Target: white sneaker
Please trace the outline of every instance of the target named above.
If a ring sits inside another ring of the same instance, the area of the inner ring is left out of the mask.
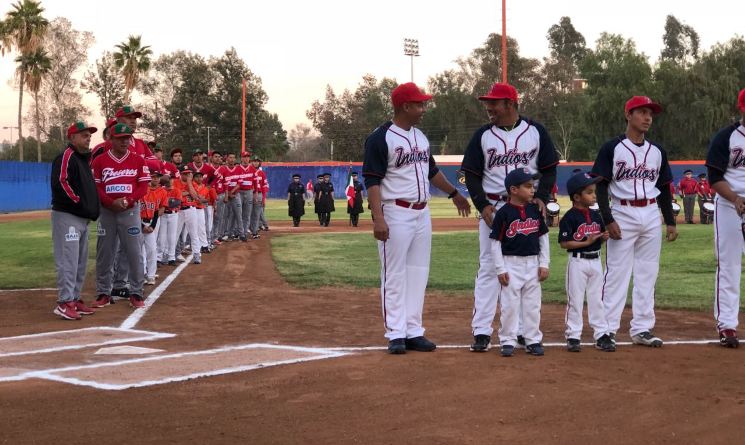
[[[649,331],[646,331],[632,336],[632,342],[635,344],[641,345],[658,348],[663,346],[663,341],[659,338],[655,336]]]
[[[155,283],[155,278],[146,278],[145,283],[143,284],[148,285],[154,285]]]
[[[176,261],[181,262],[185,262],[186,260],[184,256],[180,254],[176,257]]]

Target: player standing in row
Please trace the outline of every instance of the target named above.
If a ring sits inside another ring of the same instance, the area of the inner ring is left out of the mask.
[[[541,291],[540,283],[549,277],[549,251],[548,228],[539,206],[533,202],[534,196],[534,182],[538,175],[530,172],[527,167],[513,169],[506,175],[504,186],[509,194],[509,201],[494,214],[490,236],[492,256],[499,285],[500,323],[499,335],[501,356],[511,357],[516,346],[521,319],[522,321],[527,353],[537,356],[544,355],[540,325]]]
[[[287,190],[288,196],[288,214],[293,220],[293,226],[298,228],[301,218],[305,213],[305,188],[301,182],[301,174],[293,174],[292,181],[289,185]]]
[[[693,218],[695,207],[695,202],[697,194],[698,182],[693,177],[693,171],[689,169],[684,171],[684,176],[679,183],[678,190],[683,202],[685,221],[688,224],[694,224]]]
[[[463,217],[470,215],[470,204],[437,168],[426,136],[415,126],[420,123],[425,111],[424,102],[431,99],[430,95],[423,94],[414,83],[405,83],[395,88],[391,94],[394,111],[393,119],[377,128],[365,141],[363,171],[374,225],[373,234],[378,241],[378,248],[381,264],[381,289],[383,316],[389,354],[404,354],[406,350],[433,351],[437,346],[423,336],[422,311],[429,272],[432,230],[428,202],[430,198],[430,183],[447,194]]]
[[[329,173],[324,173],[323,178],[319,185],[316,197],[318,204],[318,213],[319,211],[321,225],[328,227],[330,223],[331,213],[335,211],[334,200],[334,190],[333,183],[330,182],[331,174]]]
[[[264,227],[262,221],[261,223],[264,204],[264,200],[265,194],[264,189],[266,186],[266,176],[261,167],[261,159],[255,155],[251,161],[254,174],[254,179],[253,210],[250,221],[250,234],[253,239],[260,239],[259,230]]]
[[[706,164],[712,189],[716,192],[714,217],[715,233],[715,250],[717,265],[714,295],[714,313],[721,346],[736,348],[740,345],[737,333],[739,312],[742,258],[745,247],[745,173],[745,88],[738,93],[738,107],[741,114],[740,120],[719,130],[711,141],[706,160]]]
[[[150,169],[151,182],[148,189],[141,202],[141,213],[143,240],[143,259],[145,266],[145,285],[154,285],[157,268],[158,252],[157,242],[159,238],[159,232],[162,225],[162,217],[167,206],[168,194],[166,190],[160,186],[160,180],[161,176],[159,171],[154,169]]]
[[[226,210],[222,230],[224,231],[220,234],[222,242],[228,240],[228,236],[242,236],[243,232],[242,209],[241,199],[238,195],[240,186],[239,182],[244,170],[235,164],[236,157],[234,153],[226,153],[226,164],[221,166],[216,173],[219,180],[224,182],[225,190],[225,195],[223,199]]]
[[[565,318],[567,350],[571,352],[580,352],[583,323],[583,307],[586,296],[589,322],[592,329],[596,348],[608,352],[615,352],[615,345],[611,339],[604,305],[602,299],[603,272],[600,257],[602,244],[609,237],[599,211],[590,208],[596,204],[596,183],[602,179],[582,172],[572,175],[567,183],[567,190],[573,205],[571,209],[564,214],[559,223],[559,242],[562,248],[567,249],[569,254],[566,271],[565,286],[567,297],[567,306]]]
[[[352,172],[351,177],[351,182],[354,206],[349,205],[349,201],[348,200],[347,212],[350,216],[350,224],[354,227],[358,227],[359,215],[364,212],[363,202],[364,203],[362,192],[363,192],[363,186],[358,180],[358,176],[357,172]]]
[[[213,244],[218,245],[222,244],[219,238],[223,237],[223,232],[225,221],[226,209],[226,205],[224,201],[226,188],[225,182],[218,177],[217,171],[222,165],[222,153],[213,150],[211,157],[211,165],[215,172],[215,177],[212,184],[215,194],[215,208],[214,217],[212,225],[212,231],[210,235],[210,239]]]
[[[658,273],[662,237],[660,215],[661,210],[666,226],[667,241],[673,241],[678,237],[675,219],[672,210],[672,196],[669,185],[672,180],[672,174],[665,151],[656,144],[646,140],[646,133],[650,130],[654,115],[662,111],[661,106],[645,96],[634,96],[626,102],[625,111],[627,126],[625,134],[612,139],[602,146],[593,167],[592,173],[603,178],[597,185],[597,201],[610,237],[607,245],[605,278],[602,291],[611,337],[614,342],[626,301],[630,278],[633,273],[632,314],[630,333],[634,344],[661,348],[663,341],[652,333],[655,324],[654,301],[654,291]]]
[[[51,217],[53,248],[57,277],[57,303],[52,313],[65,319],[72,320],[80,319],[82,315],[91,315],[95,311],[88,307],[81,298],[81,292],[85,279],[88,255],[88,222],[97,220],[100,212],[100,205],[95,183],[89,165],[91,133],[95,133],[97,129],[82,122],[75,122],[67,129],[68,146],[52,163],[51,176],[52,208]]]
[[[96,183],[101,204],[98,233],[96,263],[96,290],[98,297],[93,307],[102,307],[111,303],[113,271],[117,240],[122,248],[129,265],[130,303],[133,308],[143,307],[144,264],[142,254],[142,233],[139,200],[146,194],[150,180],[149,171],[144,159],[128,149],[133,130],[124,124],[116,124],[110,128],[111,148],[94,160],[92,166],[93,176]]]
[[[259,208],[258,219],[258,230],[270,231],[265,215],[266,201],[269,191],[269,185],[266,174],[261,166],[263,161],[257,157],[255,167],[257,171],[256,173],[260,187],[261,194],[260,199],[258,199]]]
[[[251,228],[255,205],[255,199],[256,192],[255,182],[256,170],[250,161],[250,155],[247,151],[241,154],[240,168],[239,189],[239,195],[241,203],[241,231],[240,240],[246,242],[251,235]]]
[[[199,225],[198,218],[203,214],[198,214],[196,206],[199,199],[199,196],[194,187],[193,176],[193,172],[186,166],[181,169],[180,174],[181,178],[173,182],[173,188],[180,192],[181,206],[178,213],[178,227],[176,232],[183,242],[187,235],[191,243],[193,257],[192,264],[201,264],[201,244],[199,234]],[[177,255],[176,251],[173,255]],[[178,242],[178,237],[175,244]]]
[[[505,179],[508,173],[518,168],[527,168],[531,174],[541,173],[534,201],[542,209],[556,180],[556,169],[559,159],[551,138],[543,126],[518,114],[518,93],[513,86],[496,82],[487,94],[479,98],[486,110],[490,122],[477,130],[465,151],[461,167],[464,172],[467,189],[476,208],[480,212],[479,231],[479,268],[475,281],[472,329],[474,340],[471,350],[477,353],[488,350],[493,330],[492,326],[497,310],[499,284],[492,256],[490,235],[494,213],[508,201],[508,191],[505,187]]]

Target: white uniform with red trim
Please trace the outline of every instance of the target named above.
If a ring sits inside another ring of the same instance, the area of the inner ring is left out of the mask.
[[[367,188],[379,184],[384,217],[389,229],[389,240],[377,242],[381,264],[381,288],[385,335],[390,340],[423,336],[422,311],[429,272],[431,245],[431,218],[427,203],[431,197],[429,180],[439,171],[430,153],[429,142],[421,131],[413,127],[407,131],[389,122],[375,130],[366,140],[363,170]]]
[[[608,189],[611,200],[611,210],[613,218],[620,228],[622,239],[618,240],[609,239],[607,244],[605,273],[602,291],[602,296],[606,311],[609,331],[615,334],[620,327],[621,316],[626,302],[630,278],[634,276],[632,299],[632,316],[630,332],[631,336],[652,330],[655,324],[654,301],[654,290],[658,272],[662,237],[660,212],[656,200],[662,187],[669,187],[672,175],[665,151],[655,144],[645,140],[640,146],[622,135],[604,144],[597,157],[591,173],[603,177],[609,184]]]

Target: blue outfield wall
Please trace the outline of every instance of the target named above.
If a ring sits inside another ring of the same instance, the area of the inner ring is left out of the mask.
[[[47,209],[51,207],[51,194],[50,185],[51,163],[0,161],[0,212],[11,212]],[[343,199],[350,171],[361,172],[361,164],[338,166],[283,164],[273,165],[269,164],[264,167],[270,187],[269,198],[285,199],[287,187],[291,181],[293,173],[299,173],[302,177],[301,182],[305,185],[310,178],[314,181],[318,174],[330,173],[337,197]],[[560,194],[566,194],[566,182],[576,167],[587,171],[591,170],[591,163],[559,164],[557,180]],[[676,183],[682,178],[684,169],[693,169],[695,175],[707,172],[702,161],[690,161],[688,162],[674,162],[671,166]],[[463,194],[467,193],[462,177],[458,172],[459,165],[444,164],[439,167],[452,183],[456,183]],[[433,186],[432,191],[434,196],[445,196]]]
[[[6,161],[0,161],[0,212],[11,212],[46,209],[51,208],[51,192],[50,185],[51,163],[41,163]]]

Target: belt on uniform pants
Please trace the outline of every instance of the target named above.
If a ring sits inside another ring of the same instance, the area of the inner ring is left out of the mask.
[[[596,259],[600,257],[600,252],[573,252],[571,253],[572,257],[586,259]]]
[[[143,224],[144,223],[149,223],[147,224],[151,223],[151,219],[147,218],[149,219],[143,219],[141,220]]]
[[[184,210],[189,209],[193,207],[194,206],[183,206],[179,209]]]
[[[656,203],[656,198],[651,198],[653,199],[627,200],[621,199],[620,204],[625,206],[642,207]]]
[[[164,213],[167,214],[174,214],[177,212],[174,210],[165,210]]]
[[[486,195],[489,199],[497,201],[505,201],[505,202],[509,200],[509,197],[507,196],[497,195],[499,194],[486,193]]]
[[[420,210],[425,208],[428,204],[425,202],[409,202],[404,200],[396,199],[395,204],[399,206],[416,210]]]

